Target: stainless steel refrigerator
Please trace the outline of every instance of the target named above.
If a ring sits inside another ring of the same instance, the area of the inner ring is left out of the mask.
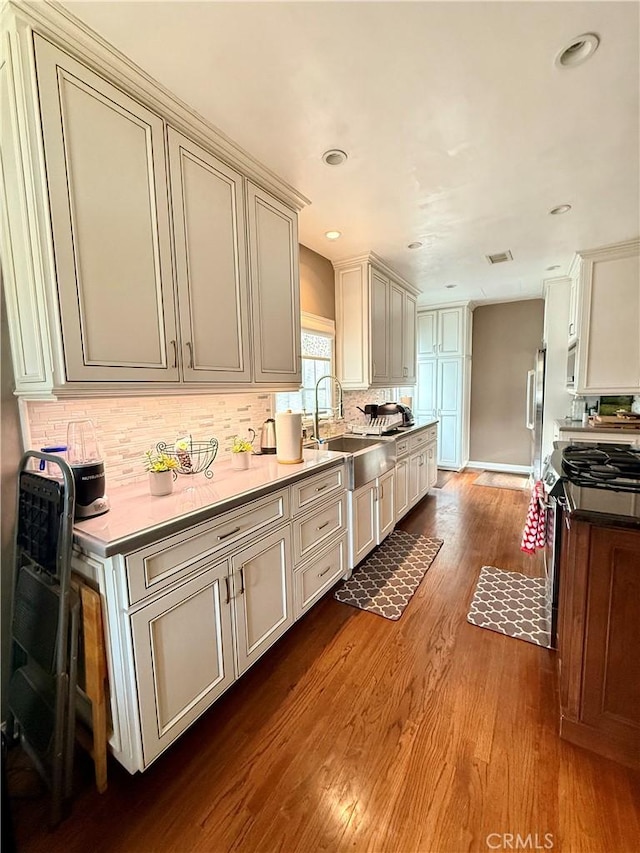
[[[535,356],[533,369],[528,371],[527,378],[526,419],[526,426],[531,432],[531,463],[534,480],[540,479],[543,464],[542,455],[543,419],[545,367],[546,353],[545,349],[538,349]]]

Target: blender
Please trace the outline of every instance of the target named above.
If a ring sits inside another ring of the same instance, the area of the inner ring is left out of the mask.
[[[109,502],[105,492],[106,485],[104,463],[100,455],[93,423],[90,419],[69,422],[67,433],[67,460],[74,475],[76,496],[75,503],[75,518],[79,520],[90,518],[109,511]]]

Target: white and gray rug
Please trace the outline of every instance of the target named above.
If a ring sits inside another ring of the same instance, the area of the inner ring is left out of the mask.
[[[489,566],[483,566],[481,571],[468,615],[468,622],[478,626],[548,648],[551,646],[550,624],[551,620],[550,604],[546,592],[546,578],[532,578],[518,572],[505,571]]]
[[[400,530],[396,530],[354,570],[354,574],[335,591],[334,598],[340,602],[377,614],[391,620],[398,620],[431,565],[443,543],[441,539],[433,539]]]
[[[528,475],[509,473],[484,471],[473,481],[473,485],[516,490],[525,490],[530,488],[530,483]]]

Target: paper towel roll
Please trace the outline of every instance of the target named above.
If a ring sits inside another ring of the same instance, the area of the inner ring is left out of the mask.
[[[290,409],[276,414],[275,418],[276,424],[276,451],[278,464],[296,464],[303,461],[302,448],[302,413],[292,413]]]

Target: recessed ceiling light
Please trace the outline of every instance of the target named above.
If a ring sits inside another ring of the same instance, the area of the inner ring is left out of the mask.
[[[418,249],[422,247],[424,243],[417,241],[413,242],[412,242],[406,246],[410,249]]]
[[[568,45],[559,52],[555,59],[555,65],[560,68],[574,67],[582,63],[592,56],[599,46],[599,37],[592,33],[587,33],[576,37],[571,40]]]
[[[322,156],[322,159],[325,164],[332,166],[338,166],[345,162],[348,156],[344,151],[337,149],[331,149],[324,152]]]
[[[548,271],[552,271],[556,270],[560,268],[560,265],[556,264],[554,265],[549,266],[545,269]]]
[[[342,235],[340,231],[334,230],[335,231],[331,231],[325,232],[325,237],[330,240],[335,240],[341,237],[341,235]]]
[[[454,284],[448,284],[444,286],[446,287],[444,288],[448,289],[452,289],[456,287],[458,285]]]
[[[549,212],[550,215],[560,215],[569,212],[573,207],[569,204],[562,204],[551,209]]]

